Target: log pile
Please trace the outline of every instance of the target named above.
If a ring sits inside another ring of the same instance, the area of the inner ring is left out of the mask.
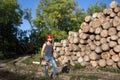
[[[118,67],[120,68],[120,7],[116,1],[114,1],[110,3],[110,8],[108,9],[103,10],[103,12],[97,13],[95,13],[91,16],[87,16],[86,15],[85,20],[80,26],[80,28],[78,32],[69,31],[68,36],[69,34],[68,39],[64,40],[61,40],[61,42],[55,42],[54,45],[54,53],[56,61],[61,62],[59,63],[63,65],[70,60],[72,65],[76,64],[74,63],[79,63],[83,66],[88,66],[86,65],[90,64],[94,67],[100,66],[103,67],[109,66]]]

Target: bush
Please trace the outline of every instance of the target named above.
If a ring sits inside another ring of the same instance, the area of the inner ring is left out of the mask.
[[[3,59],[4,57],[4,53],[3,55],[2,51],[0,51],[0,59]]]

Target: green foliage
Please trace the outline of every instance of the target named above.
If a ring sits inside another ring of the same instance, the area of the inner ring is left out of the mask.
[[[41,31],[41,35],[43,36],[44,34],[44,36],[48,33],[50,33],[54,35],[54,37],[60,37],[61,35],[65,37],[66,37],[66,32],[67,34],[70,30],[74,31],[78,31],[80,23],[84,20],[82,19],[81,19],[85,13],[81,10],[77,8],[77,4],[72,0],[40,0],[39,5],[38,3],[38,7],[36,11],[36,17],[33,21],[35,26]],[[56,34],[54,33],[59,32]]]
[[[7,52],[9,55],[9,52],[14,52],[16,48],[17,36],[17,26],[21,24],[22,16],[23,12],[22,14],[22,11],[17,3],[17,0],[0,0],[0,47],[3,54],[7,55]]]
[[[56,29],[52,29],[51,32],[52,36],[53,34],[54,36],[53,35],[54,41],[59,41],[63,39],[66,39],[67,37],[67,33],[64,31],[58,30]]]
[[[4,54],[0,51],[0,59],[3,59],[4,58]]]
[[[19,5],[18,5],[16,0],[1,0],[0,3],[0,23],[2,23],[6,24],[10,22],[15,24],[13,25],[17,24],[15,25],[19,25],[21,22],[22,12],[19,7]]]
[[[92,14],[97,12],[101,12],[106,8],[106,4],[102,2],[103,3],[97,3],[94,5],[89,6],[87,10],[87,12],[89,15],[93,15]]]

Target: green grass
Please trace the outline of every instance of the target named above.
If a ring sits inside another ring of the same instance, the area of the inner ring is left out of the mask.
[[[100,70],[105,71],[116,73],[120,73],[120,69],[111,67],[105,67],[107,68],[103,67],[99,67]]]
[[[72,75],[70,79],[71,80],[98,80],[100,78],[94,75]]]
[[[36,54],[32,57],[34,58],[30,57],[28,58],[23,61],[22,62],[29,65],[30,63],[31,65],[33,61],[40,61],[40,54]]]

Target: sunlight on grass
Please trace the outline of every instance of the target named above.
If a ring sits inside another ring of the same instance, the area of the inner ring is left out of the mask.
[[[22,62],[26,64],[32,64],[33,61],[38,61],[39,63],[40,59],[40,54],[37,54],[33,55],[33,57],[30,57],[26,59],[23,61]]]

